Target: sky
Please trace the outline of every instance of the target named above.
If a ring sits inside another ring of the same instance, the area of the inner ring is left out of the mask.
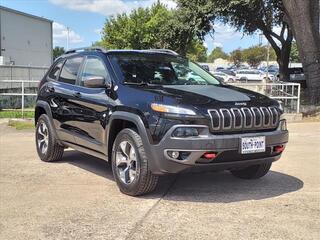
[[[53,21],[53,42],[54,46],[61,46],[66,48],[67,42],[67,26],[69,29],[69,48],[73,48],[85,46],[89,46],[94,42],[100,40],[102,34],[100,34],[106,19],[112,15],[119,13],[128,12],[137,7],[148,7],[158,0],[0,0],[0,5],[20,11],[49,19]],[[243,36],[242,32],[237,32],[229,26],[218,23],[214,25],[215,33],[213,37],[206,36],[204,44],[208,49],[208,54],[216,47],[222,47],[225,52],[229,52],[240,47],[245,48],[259,43],[259,38],[258,34],[251,36]],[[168,0],[159,0],[170,8],[176,7],[174,1]]]

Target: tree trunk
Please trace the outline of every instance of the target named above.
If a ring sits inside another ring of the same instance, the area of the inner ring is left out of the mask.
[[[281,47],[278,46],[278,45],[270,34],[270,32],[264,28],[261,28],[265,36],[271,45],[275,52],[277,57],[277,62],[279,66],[279,80],[282,81],[288,81],[290,79],[288,64],[289,66],[291,48],[292,44],[293,36],[292,32],[288,26],[284,26],[282,27],[287,27],[287,33],[286,40],[283,35],[282,33],[281,38]]]
[[[319,23],[315,23],[314,21],[319,21],[319,8],[314,7],[318,4],[319,5],[319,0],[283,0],[286,15],[288,19],[288,23],[293,30],[297,44],[299,52],[300,58],[302,62],[307,82],[308,94],[309,100],[311,104],[320,104],[320,46]]]

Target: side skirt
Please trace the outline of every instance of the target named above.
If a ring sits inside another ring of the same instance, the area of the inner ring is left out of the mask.
[[[84,147],[74,144],[73,144],[69,142],[63,142],[63,145],[67,147],[69,147],[73,149],[87,154],[102,159],[106,161],[108,161],[108,156],[105,155],[101,153]]]

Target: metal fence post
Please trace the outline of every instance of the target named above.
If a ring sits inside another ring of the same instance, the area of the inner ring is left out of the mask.
[[[301,112],[300,111],[300,92],[301,88],[300,90],[300,84],[298,84],[298,94],[297,98],[298,96],[297,103],[297,113]]]
[[[24,82],[22,79],[21,83],[22,83],[21,87],[22,85],[21,98],[21,102],[22,114],[22,118],[24,118]]]

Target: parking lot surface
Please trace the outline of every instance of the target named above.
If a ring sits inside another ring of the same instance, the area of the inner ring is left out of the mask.
[[[237,179],[227,172],[211,173],[192,173],[162,177],[155,193],[140,197],[130,197],[120,193],[113,179],[111,170],[108,164],[102,160],[71,150],[66,150],[62,162],[50,163],[41,162],[36,153],[33,130],[18,131],[8,127],[4,123],[0,123],[0,239],[156,239],[320,239],[320,122],[289,123],[290,139],[287,148],[281,159],[273,164],[272,171],[262,179],[250,181]]]

